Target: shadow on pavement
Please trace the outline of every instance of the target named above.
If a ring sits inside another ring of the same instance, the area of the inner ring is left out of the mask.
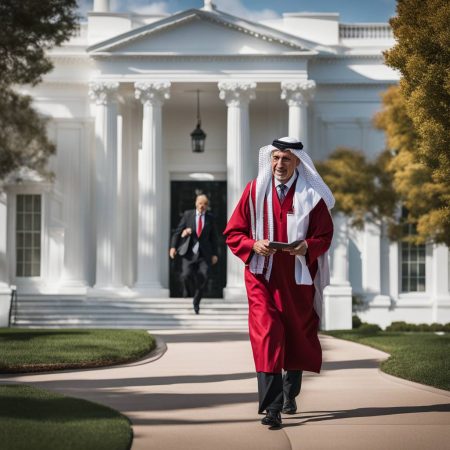
[[[200,408],[211,408],[229,405],[237,405],[245,403],[255,403],[255,413],[258,399],[256,392],[242,393],[196,393],[190,394],[168,393],[143,393],[122,391],[120,392],[109,391],[108,393],[102,392],[96,392],[92,393],[88,396],[89,400],[98,402],[120,410],[121,412],[131,418],[134,413],[143,412],[161,412],[189,410],[187,417],[191,418],[196,416],[192,410]],[[151,420],[142,419],[143,423],[151,423]],[[81,392],[77,397],[82,397]],[[135,423],[135,419],[131,420]]]
[[[408,414],[434,412],[450,412],[450,404],[435,404],[431,405],[410,406],[388,407],[378,407],[358,408],[349,410],[327,411],[317,411],[305,412],[298,415],[283,419],[284,421],[283,427],[289,427],[305,425],[306,424],[334,420],[353,418],[370,417],[404,414]],[[301,421],[296,423],[286,423],[286,421]]]
[[[143,387],[182,384],[210,383],[228,381],[242,380],[256,378],[255,372],[247,373],[215,374],[199,375],[188,375],[172,376],[150,377],[126,378],[126,387],[134,387],[139,386]],[[42,388],[53,389],[63,389],[67,392],[74,392],[80,390],[119,388],[124,387],[124,378],[118,378],[116,379],[72,379],[62,380],[40,381],[34,382],[33,384]]]
[[[217,419],[209,420],[179,419],[148,419],[134,418],[132,421],[134,425],[181,425],[198,425],[221,424],[246,423],[255,423],[261,419],[255,415],[255,418],[247,419]]]
[[[380,361],[376,359],[356,359],[358,360],[334,361],[324,361],[322,365],[322,371],[340,370],[347,369],[371,369],[379,367]]]

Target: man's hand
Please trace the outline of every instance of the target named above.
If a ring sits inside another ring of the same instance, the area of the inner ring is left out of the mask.
[[[271,248],[268,246],[269,242],[270,241],[266,239],[264,240],[259,240],[254,243],[252,248],[255,253],[262,256],[269,256],[275,253],[276,249]]]
[[[218,256],[214,255],[213,255],[211,259],[212,266],[213,265],[215,265],[218,261]]]
[[[190,228],[186,228],[182,231],[181,236],[183,238],[192,234],[192,229]]]
[[[290,255],[294,255],[296,256],[298,255],[305,256],[307,252],[307,248],[308,249],[306,241],[302,241],[299,245],[292,249],[288,248],[283,249],[283,251],[285,251],[289,252]]]
[[[174,259],[177,253],[176,248],[170,248],[169,253],[170,258],[173,259]]]

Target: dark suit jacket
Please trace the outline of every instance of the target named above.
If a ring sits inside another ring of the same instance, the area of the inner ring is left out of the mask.
[[[203,226],[202,232],[199,238],[197,237],[196,228],[196,210],[186,210],[172,236],[170,246],[177,249],[183,244],[184,240],[181,236],[183,229],[190,228],[193,230],[189,240],[188,248],[185,256],[188,257],[192,256],[192,248],[198,240],[199,243],[199,254],[205,258],[210,265],[211,261],[211,257],[214,255],[218,255],[218,239],[214,216],[208,212],[205,213],[205,222]]]

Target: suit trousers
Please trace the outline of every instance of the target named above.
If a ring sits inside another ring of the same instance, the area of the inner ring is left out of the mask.
[[[284,374],[278,373],[257,372],[259,406],[258,413],[262,414],[267,410],[281,411],[284,401],[295,399],[295,397],[299,395],[301,389],[302,377],[303,372],[299,370],[293,371],[288,370]]]
[[[194,286],[194,299],[196,302],[200,302],[202,296],[206,286],[208,279],[210,265],[207,262],[205,258],[198,254],[197,255],[191,254],[193,255],[182,257],[182,268],[180,276],[184,292],[190,292],[189,285],[191,281]]]

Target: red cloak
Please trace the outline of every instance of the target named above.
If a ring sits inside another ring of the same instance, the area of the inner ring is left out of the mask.
[[[314,285],[297,285],[295,281],[295,257],[286,252],[278,251],[274,254],[272,270],[270,280],[266,280],[264,274],[254,274],[250,272],[248,265],[253,255],[252,247],[255,241],[252,237],[251,230],[249,200],[250,182],[246,187],[225,229],[226,242],[232,252],[245,263],[245,282],[249,305],[249,333],[257,372],[279,373],[282,369],[289,370],[305,370],[320,373],[322,358],[321,346],[318,337],[319,319],[313,307],[315,290]],[[317,258],[329,249],[333,233],[333,223],[325,202],[321,199],[309,214],[309,223],[306,238],[308,248],[306,260],[313,280],[317,270]],[[287,242],[287,214],[292,211],[293,201],[296,183],[294,181],[281,206],[276,189],[272,189],[273,201],[274,240]],[[252,198],[255,205],[255,180],[252,190]]]

